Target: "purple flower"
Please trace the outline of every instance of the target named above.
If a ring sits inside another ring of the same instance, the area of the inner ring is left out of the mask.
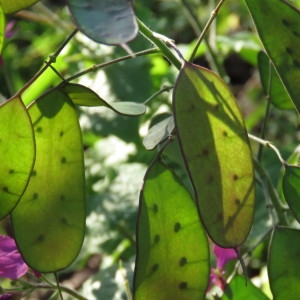
[[[224,268],[228,261],[229,261],[238,257],[237,256],[236,251],[232,248],[223,248],[216,245],[214,245],[213,250],[213,251],[216,256],[216,268],[212,268],[211,270],[210,279],[210,285],[208,290],[211,290],[210,289],[212,285],[213,284],[219,287],[223,290],[224,290],[226,285],[225,270]]]
[[[5,38],[9,38],[13,36],[16,32],[16,30],[14,30],[14,27],[16,23],[13,19],[12,21],[11,21],[6,24],[5,33]],[[0,55],[0,66],[3,65],[4,61],[3,62],[3,57]],[[1,54],[1,48],[0,50],[0,54]]]
[[[16,23],[14,20],[9,22],[8,22],[5,29],[5,38],[9,38],[13,36],[16,32],[16,30],[13,30]]]
[[[0,236],[0,277],[8,278],[14,280],[19,278],[26,274],[28,270],[28,266],[26,265],[17,248],[14,240],[8,236]]]
[[[11,299],[13,295],[9,293],[5,293],[7,294],[0,295],[0,300],[7,300]]]

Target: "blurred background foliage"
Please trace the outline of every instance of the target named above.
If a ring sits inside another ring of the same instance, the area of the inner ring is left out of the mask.
[[[62,281],[66,281],[83,269],[87,269],[94,262],[89,278],[77,286],[88,299],[110,299],[114,300],[127,299],[126,294],[131,285],[135,252],[135,228],[139,191],[146,168],[155,155],[155,150],[147,151],[143,144],[143,139],[148,131],[149,125],[171,113],[171,92],[167,91],[159,95],[147,103],[147,113],[140,117],[128,117],[120,116],[105,108],[78,108],[85,150],[87,210],[87,226],[85,242],[78,258],[74,264],[60,275]],[[260,81],[257,65],[257,56],[262,47],[255,32],[254,27],[243,1],[231,0],[224,4],[207,37],[213,51],[227,74],[224,79],[228,81],[243,113],[249,132],[259,136],[262,129],[267,103]],[[40,2],[32,7],[8,18],[7,22],[14,22],[13,35],[5,41],[0,68],[1,99],[7,99],[20,89],[38,71],[45,61],[58,47],[74,27],[68,11],[63,1],[48,0]],[[164,58],[157,54],[153,54],[118,63],[80,77],[77,81],[96,91],[106,101],[126,101],[143,102],[160,89],[174,84],[177,72]],[[215,0],[135,0],[134,5],[137,16],[154,31],[173,39],[186,58],[190,55],[200,32],[216,5]],[[100,45],[93,42],[81,34],[77,34],[75,39],[69,43],[54,65],[61,75],[66,78],[93,65],[103,63],[127,54],[123,48]],[[266,207],[267,195],[258,188],[257,197],[257,206],[254,227],[245,248],[253,254],[245,259],[249,266],[249,275],[255,284],[262,287],[265,292],[270,295],[266,277],[267,240],[260,242],[263,236],[269,234],[272,227],[269,211]],[[299,120],[294,110],[280,110],[271,105],[265,134],[265,138],[272,141],[281,151],[285,160],[291,155],[299,143]],[[277,186],[280,179],[280,163],[271,150],[266,149],[263,158],[264,165],[274,185]],[[60,78],[49,69],[28,97],[35,98],[48,88],[60,82]],[[214,68],[204,42],[198,51],[194,62],[209,68]],[[135,52],[150,48],[150,42],[140,35],[128,45]],[[175,143],[165,154],[167,160],[177,165],[178,151]],[[258,150],[257,144],[252,144],[254,155]],[[300,7],[300,0],[289,1]],[[5,223],[2,230],[9,230]]]

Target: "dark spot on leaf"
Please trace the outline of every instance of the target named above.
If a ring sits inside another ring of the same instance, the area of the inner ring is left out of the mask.
[[[290,25],[290,22],[286,21],[288,20],[282,19],[282,24],[287,27],[291,26]]]
[[[31,176],[36,176],[37,174],[36,170],[33,170]]]
[[[153,265],[152,268],[152,272],[154,272],[158,270],[159,269],[159,265],[157,263]]]
[[[68,222],[66,218],[64,217],[61,218],[61,223],[65,225],[69,223]]]
[[[235,182],[238,178],[238,175],[236,174],[233,175],[233,179]]]
[[[1,189],[5,192],[8,192],[8,188],[9,187],[5,186]]]
[[[203,157],[204,156],[208,156],[209,154],[209,150],[207,149],[203,149],[202,152]]]
[[[38,193],[34,193],[33,195],[33,199],[38,199],[39,196]]]
[[[65,196],[63,195],[61,195],[60,198],[61,201],[64,201],[65,200]]]
[[[154,238],[154,242],[155,244],[159,242],[160,240],[160,235],[156,234]]]
[[[294,59],[293,62],[293,63],[295,67],[300,68],[300,61]]]
[[[9,172],[9,174],[14,174],[15,172],[15,170],[14,169],[10,169]]]
[[[214,180],[214,176],[213,175],[209,175],[207,179],[207,183],[212,183]]]
[[[61,160],[62,165],[64,163],[66,163],[66,157],[62,157]]]
[[[300,37],[300,32],[293,31],[293,35],[297,37]]]
[[[220,212],[217,216],[217,221],[221,220],[222,218],[223,220],[223,214],[221,213]]]
[[[286,46],[285,50],[287,54],[291,55],[293,52],[291,48],[287,47]]]
[[[157,204],[153,204],[153,207],[152,208],[154,213],[157,213],[158,211],[158,205]]]
[[[179,285],[179,289],[184,290],[185,288],[186,290],[188,286],[187,282],[181,282]]]
[[[240,206],[241,202],[239,199],[235,199],[235,204],[239,206]]]
[[[177,233],[181,228],[181,224],[178,222],[176,223],[175,223],[174,227],[174,231]]]
[[[213,104],[213,109],[216,111],[218,111],[219,107],[219,104],[217,103],[215,104]]]
[[[64,132],[62,130],[59,135],[60,135],[61,138],[64,134]]]
[[[38,236],[36,240],[38,242],[43,242],[45,240],[45,236],[42,234]]]
[[[195,105],[191,104],[190,105],[185,107],[187,107],[187,112],[193,112],[195,109]]]
[[[36,132],[41,133],[43,131],[42,127],[37,127]]]
[[[222,133],[223,136],[226,137],[228,136],[228,134],[226,130],[225,129]]]
[[[179,262],[179,265],[182,267],[187,264],[187,258],[186,257],[182,257]]]

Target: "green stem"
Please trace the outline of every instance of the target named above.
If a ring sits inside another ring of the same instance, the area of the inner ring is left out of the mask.
[[[209,28],[211,24],[214,20],[218,14],[221,7],[224,3],[227,0],[221,0],[218,4],[215,9],[211,14],[211,15],[202,32],[197,41],[196,46],[195,46],[191,55],[189,59],[190,62],[193,61],[193,60],[200,45],[206,34],[207,33]]]
[[[206,35],[204,37],[204,41],[207,47],[209,64],[213,67],[222,78],[224,78],[227,76],[223,66],[220,62],[217,54],[211,45]],[[202,31],[203,31],[203,26],[193,12],[193,10],[189,3],[185,0],[181,0],[182,3],[188,15],[188,20],[190,24],[194,30],[197,36],[200,36]]]
[[[168,39],[163,37],[163,36],[152,31],[144,24],[141,20],[137,19],[139,26],[140,33],[143,35],[155,45],[170,62],[171,63],[179,70],[180,70],[182,64],[180,60],[176,57],[166,44],[168,41]]]
[[[274,151],[282,165],[284,166],[287,165],[286,161],[283,159],[281,155],[279,150],[278,150],[276,146],[275,146],[270,142],[257,137],[251,134],[248,134],[248,137],[252,140],[256,142],[257,142],[263,146],[271,148]]]
[[[263,139],[265,138],[266,128],[268,118],[270,110],[271,102],[271,94],[270,96],[272,81],[272,65],[270,60],[269,63],[269,77],[267,91],[267,95],[266,97],[267,101],[267,105],[265,113],[265,115],[262,126],[261,135],[261,139]],[[260,146],[258,150],[258,154],[257,157],[258,161],[262,161],[263,150],[263,146],[261,143]]]
[[[95,65],[91,67],[68,78],[64,79],[64,82],[69,82],[82,76],[91,72],[95,72],[95,71],[113,64],[127,60],[131,59],[135,57],[147,55],[157,53],[160,51],[156,48],[151,48],[153,49],[149,49],[138,52],[133,55],[129,55],[118,58],[104,63],[98,64],[100,65]]]
[[[150,101],[159,95],[174,88],[173,86],[167,86],[163,87],[152,95],[146,100],[144,102],[145,105]]]
[[[255,159],[254,160],[254,164],[256,172],[258,173],[262,181],[263,187],[263,188],[267,190],[274,209],[275,209],[278,219],[278,224],[281,225],[285,226],[289,226],[289,221],[288,221],[285,213],[286,209],[282,202],[281,201],[269,177],[259,162]]]
[[[55,62],[57,57],[63,49],[74,36],[77,32],[79,30],[75,29],[68,37],[60,46],[57,50],[53,55],[49,56],[49,61],[47,61],[45,65],[38,73],[34,75],[34,77],[19,90],[14,97],[16,96],[20,96],[34,81],[36,81],[39,76],[41,76],[50,65]]]

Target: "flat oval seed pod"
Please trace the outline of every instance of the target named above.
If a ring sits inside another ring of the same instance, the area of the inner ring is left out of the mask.
[[[285,199],[289,206],[289,207],[297,220],[300,224],[300,200],[299,202],[300,196],[299,184],[300,174],[300,167],[291,165],[286,165],[285,167],[285,171],[282,180],[282,188]]]
[[[269,249],[268,266],[268,275],[270,283],[270,286],[274,299],[279,300],[294,299],[298,299],[300,294],[300,287],[299,283],[300,279],[300,242],[299,244],[300,236],[300,232],[298,229],[282,227],[277,226],[275,229],[272,236]]]
[[[28,109],[34,128],[36,144],[36,160],[28,186],[12,215],[12,223],[16,241],[19,249],[26,263],[34,269],[40,272],[53,272],[69,266],[77,256],[83,242],[85,226],[85,204],[84,171],[81,133],[75,108],[69,97],[59,90],[53,90],[34,102]]]
[[[115,1],[107,0],[68,0],[67,4],[74,19],[79,29],[87,36],[96,42],[112,45],[126,43],[134,38],[138,32],[138,28],[133,9],[131,0],[113,0]]]
[[[30,118],[22,101],[18,96],[6,102],[0,106],[0,118],[2,126],[0,128],[0,155],[1,159],[0,178],[0,220],[10,213],[13,208],[15,207],[22,195],[28,183],[34,162],[35,154],[35,147],[33,130]]]
[[[254,174],[250,147],[243,119],[234,98],[226,84],[214,73],[204,68],[185,62],[184,63],[178,77],[173,94],[173,103],[175,124],[181,149],[194,189],[201,218],[206,229],[213,241],[221,247],[236,247],[242,244],[248,236],[253,222],[255,193],[254,182]]]
[[[207,237],[199,219],[196,205],[190,195],[170,170],[158,161],[149,168],[144,179],[144,186],[141,192],[137,230],[137,254],[134,277],[134,300],[163,300],[167,299],[196,300],[203,299],[206,293],[209,277],[209,251]]]
[[[299,113],[300,111],[300,91],[299,87],[300,77],[300,11],[288,2],[284,0],[245,0],[247,6],[252,17],[263,45],[286,89]]]
[[[108,103],[92,90],[82,85],[78,84],[72,84],[68,83],[62,87],[62,91],[66,93],[75,105],[86,106],[104,106],[109,108],[119,114],[129,116],[138,116],[144,114],[146,111],[146,105],[142,103],[130,102],[125,101],[115,102]]]

